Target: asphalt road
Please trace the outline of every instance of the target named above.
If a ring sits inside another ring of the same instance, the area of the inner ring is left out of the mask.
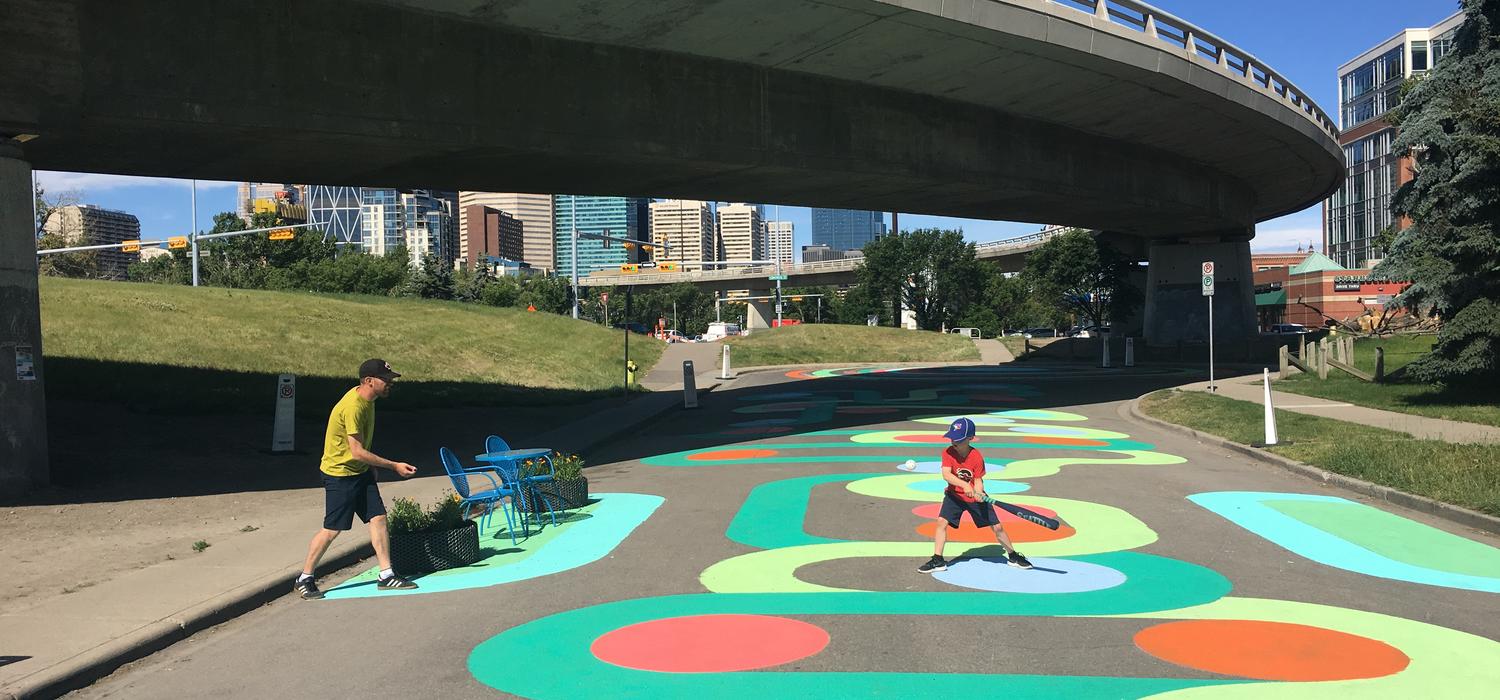
[[[1146,391],[1194,379],[1165,369],[1106,370],[1029,363],[987,368],[949,368],[793,380],[780,372],[750,374],[701,398],[701,409],[672,413],[642,433],[587,456],[590,490],[600,501],[570,523],[550,528],[441,592],[435,575],[418,595],[371,595],[367,585],[341,588],[341,598],[304,602],[290,596],[137,663],[74,695],[81,698],[634,697],[874,696],[948,697],[961,692],[1044,692],[1063,697],[1304,697],[1477,696],[1496,686],[1500,651],[1500,539],[1367,499],[1124,418],[1119,406]],[[940,421],[957,414],[977,417],[992,495],[1058,513],[1069,524],[1056,534],[1006,520],[1007,529],[1039,568],[1024,572],[991,560],[997,545],[949,541],[950,571],[935,577],[914,572],[932,551],[922,516],[942,497],[925,461],[939,458]],[[358,572],[325,576],[327,590]]]

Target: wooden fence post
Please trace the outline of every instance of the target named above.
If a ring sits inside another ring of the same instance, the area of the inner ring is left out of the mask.
[[[1375,372],[1374,375],[1376,383],[1384,381],[1384,352],[1383,347],[1377,345],[1376,350]]]
[[[1278,360],[1279,370],[1278,379],[1287,379],[1289,375],[1289,347],[1285,344],[1281,344],[1278,349]]]
[[[1326,337],[1319,341],[1317,348],[1318,362],[1318,374],[1320,380],[1326,380],[1328,374],[1329,344]]]

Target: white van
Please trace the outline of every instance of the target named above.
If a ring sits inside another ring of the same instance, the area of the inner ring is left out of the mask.
[[[709,342],[721,340],[727,336],[737,336],[741,334],[741,329],[738,323],[717,322],[709,324],[707,330],[703,335],[703,342]]]

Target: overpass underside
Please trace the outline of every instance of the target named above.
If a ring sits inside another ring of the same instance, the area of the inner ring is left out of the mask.
[[[241,2],[77,0],[0,0],[0,154],[0,289],[0,343],[41,349],[30,222],[22,214],[32,168],[188,178],[755,201],[1065,224],[1120,232],[1153,241],[1151,299],[1176,299],[1192,280],[1174,264],[1200,255],[1193,246],[1214,245],[1221,270],[1242,270],[1244,313],[1223,318],[1251,320],[1247,246],[1254,222],[1299,209],[1328,195],[1342,178],[1342,154],[1322,113],[1296,101],[1269,69],[1221,44],[1218,56],[1204,56],[1201,43],[1172,44],[1099,14],[1041,0],[977,0],[960,3],[883,0],[662,0],[645,4],[577,0],[246,0]],[[12,425],[41,429],[41,372],[27,385],[0,372],[6,442],[0,484],[45,479],[45,438],[9,436]],[[1194,326],[1175,301],[1148,306],[1147,337],[1172,343]],[[1165,33],[1173,21],[1163,15],[1150,26]]]

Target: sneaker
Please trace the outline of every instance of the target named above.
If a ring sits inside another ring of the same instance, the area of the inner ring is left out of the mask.
[[[380,579],[377,584],[377,589],[382,590],[402,590],[417,589],[418,585],[397,575],[393,575],[389,577]]]
[[[1012,550],[1008,556],[1008,563],[1012,566],[1024,569],[1029,569],[1033,568],[1032,563],[1023,555],[1016,551]]]
[[[316,584],[314,579],[309,578],[297,581],[294,585],[294,592],[299,594],[301,598],[305,600],[320,599],[324,597],[323,593]]]
[[[947,570],[946,562],[941,556],[935,555],[916,570],[921,573],[933,573]]]

